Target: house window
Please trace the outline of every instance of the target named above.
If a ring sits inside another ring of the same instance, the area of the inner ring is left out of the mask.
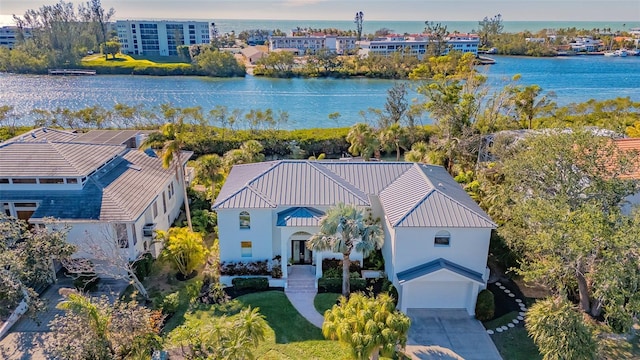
[[[62,178],[40,178],[39,180],[40,184],[64,184],[64,179]]]
[[[153,214],[153,218],[154,220],[157,216],[158,215],[158,211],[157,202],[154,201],[152,208]]]
[[[248,212],[244,211],[241,211],[239,215],[239,221],[240,229],[250,229],[250,215]]]
[[[35,178],[14,178],[13,180],[13,184],[36,184],[37,182]]]
[[[241,256],[244,257],[252,257],[252,242],[250,241],[242,241],[241,244]]]
[[[163,210],[163,214],[166,214],[167,210],[166,201],[166,196],[164,192],[163,191],[162,196]]]
[[[116,234],[118,242],[120,248],[129,248],[128,235],[126,224],[115,224]]]
[[[450,246],[450,233],[447,231],[439,231],[435,236],[434,241],[434,245],[438,247],[446,247]]]

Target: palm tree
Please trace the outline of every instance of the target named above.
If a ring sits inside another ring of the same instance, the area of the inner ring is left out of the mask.
[[[357,123],[351,127],[347,135],[346,139],[350,144],[348,150],[351,154],[356,156],[359,155],[365,160],[369,159],[375,154],[379,147],[379,142],[374,129],[370,126],[364,123]]]
[[[396,122],[392,124],[387,128],[382,130],[380,134],[380,142],[386,150],[395,150],[396,154],[396,161],[400,161],[400,151],[404,146],[407,140],[407,133],[406,129]]]
[[[407,339],[407,335],[411,321],[407,316],[395,309],[394,299],[388,294],[383,293],[374,298],[357,293],[347,298],[341,297],[338,305],[325,312],[325,320],[322,327],[322,332],[325,337],[333,340],[337,340],[350,346],[353,358],[360,360],[371,359],[377,359],[380,353],[391,358],[396,351],[397,346],[405,346]]]
[[[221,182],[224,178],[224,172],[223,174],[224,165],[223,158],[216,154],[209,154],[199,157],[196,161],[196,179],[205,186],[211,186],[211,196],[215,198],[215,188],[217,183]]]
[[[182,155],[182,150],[185,144],[186,130],[182,117],[180,117],[173,122],[170,122],[163,125],[161,129],[164,142],[162,146],[161,155],[163,168],[167,169],[173,167],[177,177],[182,184],[185,212],[189,229],[193,231],[188,195],[187,194],[187,186],[182,166],[183,162]],[[147,148],[157,144],[159,138],[150,136],[140,147]]]
[[[376,249],[380,249],[384,241],[384,235],[380,226],[373,224],[367,224],[364,218],[363,210],[351,205],[347,205],[340,203],[334,207],[329,209],[325,215],[320,221],[320,231],[312,236],[307,242],[307,248],[314,251],[331,251],[343,254],[343,274],[342,294],[347,297],[350,292],[350,281],[349,277],[350,257],[352,251],[362,252],[363,257],[367,257],[370,253]]]

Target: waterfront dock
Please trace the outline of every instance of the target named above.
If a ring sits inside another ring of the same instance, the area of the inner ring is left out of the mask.
[[[51,75],[96,75],[96,70],[80,69],[48,69],[48,74]]]

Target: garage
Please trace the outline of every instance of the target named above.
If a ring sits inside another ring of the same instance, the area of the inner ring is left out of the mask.
[[[400,310],[405,312],[409,309],[465,309],[469,315],[474,316],[476,299],[478,293],[485,283],[481,274],[451,262],[444,259],[437,260],[397,273],[398,289],[400,296]]]
[[[469,303],[469,298],[473,285],[468,281],[413,281],[403,285],[402,299],[403,307],[409,308],[431,308],[466,309]]]

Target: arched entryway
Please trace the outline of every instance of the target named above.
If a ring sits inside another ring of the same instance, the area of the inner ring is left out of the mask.
[[[311,250],[307,249],[306,245],[306,241],[311,237],[311,234],[304,232],[296,232],[290,236],[289,241],[289,246],[290,262],[295,265],[303,265],[301,264],[309,265],[313,263],[313,254]]]

